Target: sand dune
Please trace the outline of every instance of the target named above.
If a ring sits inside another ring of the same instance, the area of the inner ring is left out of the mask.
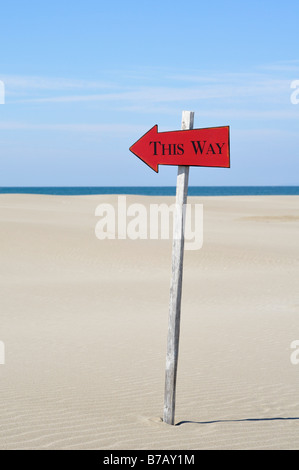
[[[0,449],[299,449],[299,366],[291,363],[291,342],[299,338],[299,303],[298,280],[299,254],[298,234],[299,224],[299,196],[203,197],[189,198],[189,202],[204,203],[204,242],[201,251],[185,251],[180,351],[177,389],[176,426],[169,426],[162,422],[171,254],[171,240],[98,240],[95,235],[95,208],[101,203],[117,204],[118,196],[96,196],[74,197],[27,195],[0,195],[1,288],[0,309],[0,339],[5,345],[5,364],[0,366]],[[128,196],[128,203],[173,202],[173,198]]]

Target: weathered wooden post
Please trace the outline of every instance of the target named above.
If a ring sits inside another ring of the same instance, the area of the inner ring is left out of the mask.
[[[175,405],[176,383],[179,346],[180,321],[182,288],[184,245],[184,211],[187,201],[189,170],[189,166],[178,166],[175,213],[174,216],[174,228],[172,252],[172,271],[170,293],[169,316],[165,380],[164,410],[163,421],[168,424],[173,425],[175,414]],[[188,130],[193,129],[194,119],[194,112],[183,111],[181,130]]]
[[[230,161],[229,126],[200,129],[193,129],[194,117],[194,112],[183,111],[181,131],[158,132],[158,125],[153,126],[149,131],[130,147],[130,151],[143,161],[158,174],[159,165],[178,165],[175,212],[174,217],[174,228],[172,254],[172,271],[170,293],[168,333],[166,363],[163,422],[174,426],[175,410],[176,381],[178,360],[182,287],[184,244],[184,226],[188,187],[189,166],[215,167],[230,168]]]

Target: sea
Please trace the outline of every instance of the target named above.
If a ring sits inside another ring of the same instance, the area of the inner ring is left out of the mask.
[[[32,194],[55,195],[77,196],[80,195],[107,195],[111,194],[134,195],[157,196],[173,196],[176,192],[176,186],[102,186],[98,187],[72,186],[60,186],[58,187],[0,187],[0,194]],[[264,196],[271,195],[299,195],[299,186],[189,186],[188,191],[189,196],[256,196],[260,195]]]

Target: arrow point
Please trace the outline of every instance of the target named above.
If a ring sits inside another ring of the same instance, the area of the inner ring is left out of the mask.
[[[158,125],[155,125],[148,131],[136,142],[128,149],[139,158],[157,173],[158,173],[158,164],[156,160],[149,150],[149,146],[151,139],[155,138],[158,132]]]

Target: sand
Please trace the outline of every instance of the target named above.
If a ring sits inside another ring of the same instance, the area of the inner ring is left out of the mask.
[[[90,196],[0,195],[1,287],[0,310],[0,340],[5,344],[5,364],[0,365],[0,449],[264,449],[299,449],[299,365],[291,362],[291,343],[299,338],[299,304],[298,281],[299,249],[299,196],[229,197],[189,197],[189,202],[204,204],[204,242],[201,250],[185,252],[180,348],[177,389],[176,426],[169,426],[162,422],[171,258],[171,240],[98,240],[95,235],[95,209],[99,203],[117,204],[118,196]],[[130,196],[127,203],[172,202],[173,198]]]

